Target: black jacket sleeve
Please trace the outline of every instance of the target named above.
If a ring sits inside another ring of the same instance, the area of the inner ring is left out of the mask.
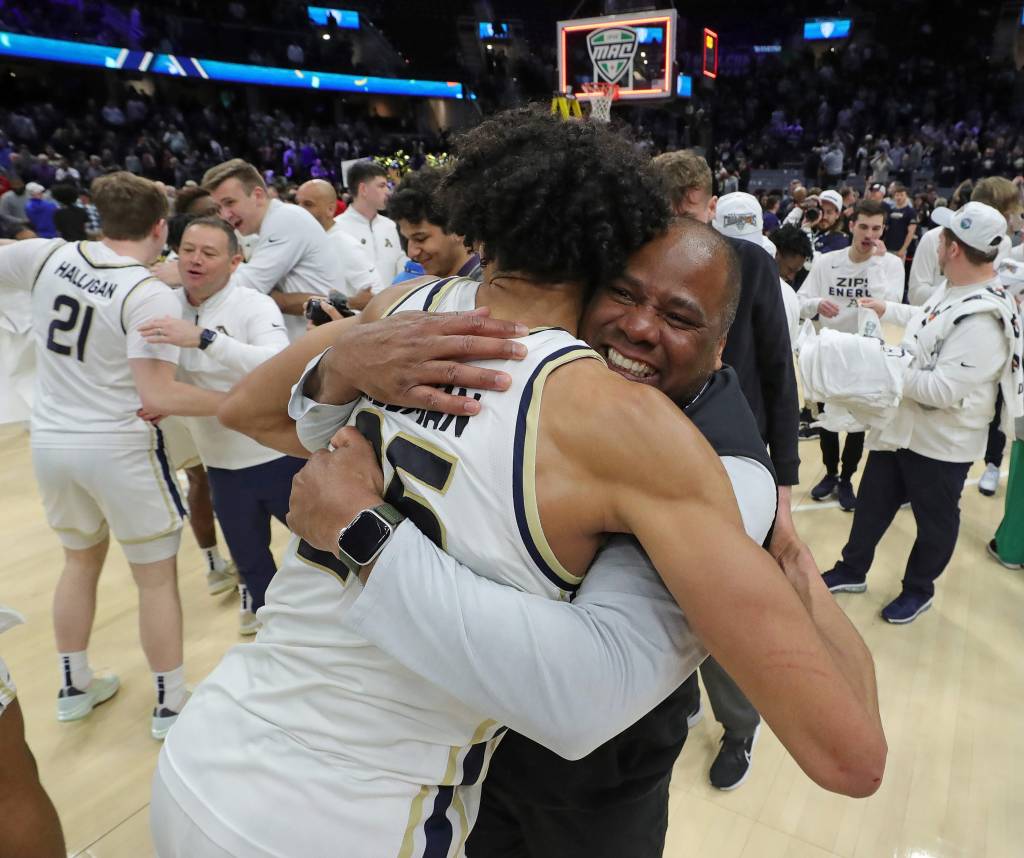
[[[728,335],[723,361],[736,371],[742,388],[758,422],[758,427],[768,447],[780,486],[794,485],[799,482],[798,432],[799,406],[795,373],[777,266],[769,254],[753,243],[738,239],[729,239],[741,262],[741,297],[736,319]]]

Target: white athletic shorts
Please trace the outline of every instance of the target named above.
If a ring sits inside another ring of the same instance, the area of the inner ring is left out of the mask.
[[[16,689],[15,684],[7,666],[1,657],[0,660],[0,716],[2,716],[7,707],[16,699]]]
[[[173,557],[177,554],[183,522],[186,513],[174,472],[163,449],[96,449],[33,447],[32,452],[34,468],[48,522],[66,548],[80,550],[99,544],[112,531],[130,563],[145,564]]]
[[[163,434],[169,460],[174,470],[189,469],[202,464],[200,456],[188,427],[184,420],[176,417],[167,417],[159,422],[159,427]]]

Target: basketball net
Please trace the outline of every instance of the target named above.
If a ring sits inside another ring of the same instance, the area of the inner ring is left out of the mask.
[[[610,84],[602,81],[582,82],[581,89],[592,96],[588,99],[590,106],[589,117],[595,121],[606,123],[610,122],[612,103],[618,99],[620,89],[618,84]]]

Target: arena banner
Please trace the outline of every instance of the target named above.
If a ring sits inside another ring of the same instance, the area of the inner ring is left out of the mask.
[[[182,56],[38,37],[0,31],[0,55],[101,67],[110,69],[161,74],[223,82],[369,94],[452,99],[465,98],[463,85],[458,82],[379,77],[261,66]]]

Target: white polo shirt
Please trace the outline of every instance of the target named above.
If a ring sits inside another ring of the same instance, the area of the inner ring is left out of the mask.
[[[335,222],[326,233],[335,254],[336,263],[345,285],[338,291],[350,298],[367,288],[379,292],[379,280],[372,254],[361,242],[347,232],[339,223]]]
[[[219,336],[205,349],[181,348],[178,375],[180,380],[211,390],[226,391],[261,364],[288,346],[289,341],[280,310],[271,298],[237,286],[233,282],[197,307],[190,305],[184,289],[174,290],[181,303],[182,319],[217,332]],[[205,466],[233,470],[255,466],[281,457],[281,453],[260,444],[248,436],[224,427],[215,416],[184,418]]]
[[[248,262],[239,266],[231,279],[231,284],[247,287],[266,294],[277,288],[284,293],[308,293],[326,296],[331,288],[341,289],[344,281],[337,269],[335,253],[322,227],[309,212],[298,206],[271,200],[258,233],[258,238]],[[301,316],[285,316],[285,322],[289,337],[292,341],[306,332],[305,319]]]
[[[351,205],[342,214],[335,218],[336,224],[371,252],[378,276],[378,285],[374,292],[378,292],[390,286],[395,278],[403,269],[407,258],[402,249],[396,223],[380,213],[370,222]]]

